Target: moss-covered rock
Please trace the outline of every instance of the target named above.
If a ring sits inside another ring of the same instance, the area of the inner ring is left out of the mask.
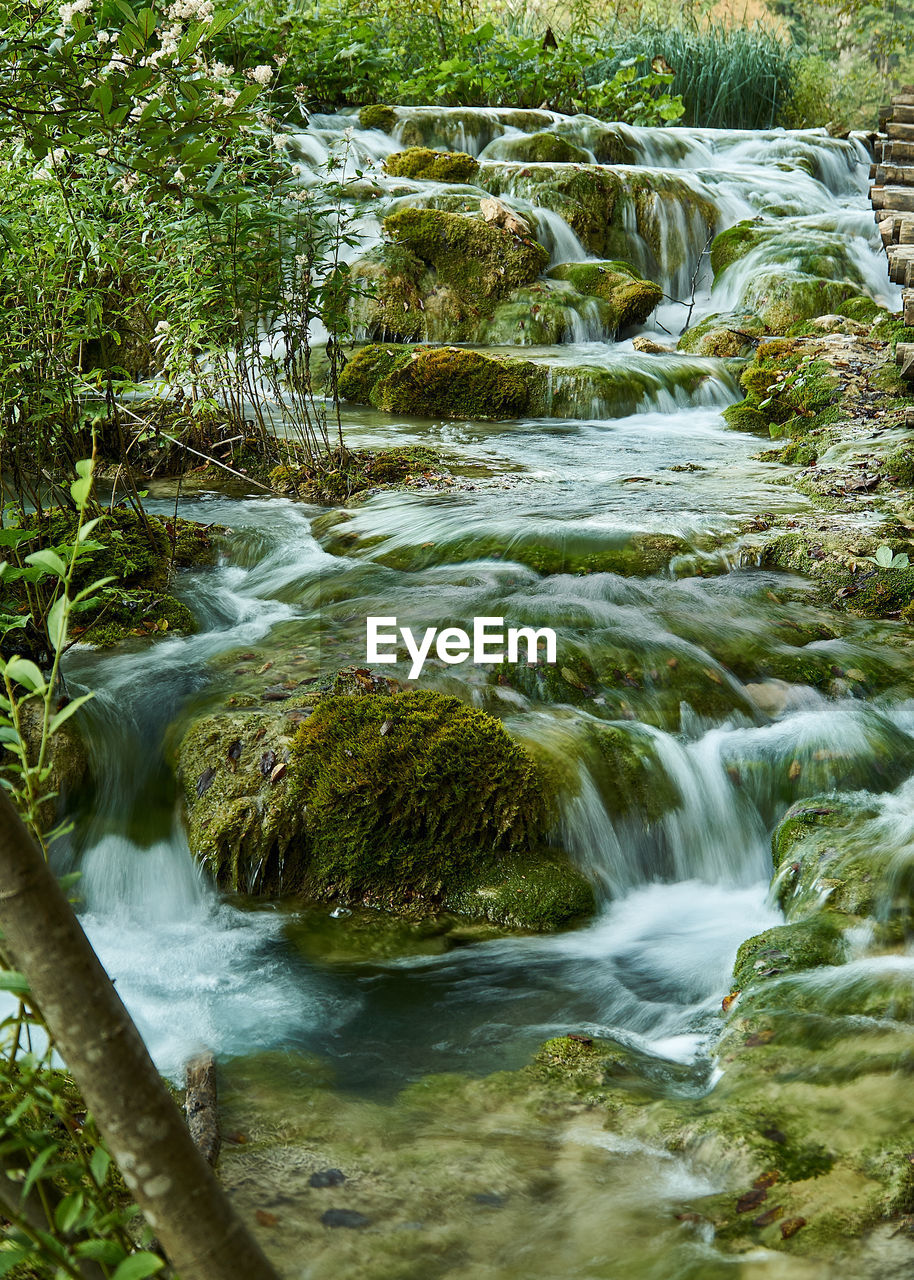
[[[592,157],[587,149],[552,131],[541,131],[536,133],[503,137],[491,146],[487,154],[490,158],[513,162],[534,163],[592,163]]]
[[[560,853],[541,849],[552,816],[547,792],[536,764],[493,717],[439,693],[397,690],[389,682],[347,670],[286,700],[283,710],[208,715],[192,725],[177,748],[191,849],[224,889],[262,894],[296,893],[316,901],[355,902],[420,913],[442,909],[505,926],[544,930],[567,924],[593,910],[593,891]]]
[[[463,152],[441,152],[419,147],[415,147],[388,155],[384,162],[384,170],[392,176],[449,183],[467,183],[473,180],[480,166],[474,158]]]
[[[767,328],[757,315],[747,312],[735,312],[711,315],[683,332],[677,344],[678,350],[705,356],[722,357],[740,357],[754,354],[757,344],[757,339],[767,334]]]
[[[518,290],[533,283],[548,263],[548,252],[535,241],[521,238],[478,217],[434,208],[405,208],[387,218],[383,223],[388,242],[375,248],[352,266],[352,277],[358,286],[351,304],[352,326],[371,338],[393,341],[485,341],[485,323],[503,300],[518,296]]]
[[[908,540],[890,536],[883,539],[864,533],[852,538],[838,533],[798,530],[777,535],[762,547],[762,561],[766,566],[796,572],[811,579],[821,598],[837,608],[871,618],[895,615],[909,616],[914,597],[914,567],[883,568],[865,561],[863,557],[875,555],[879,545],[887,545],[895,553],[911,553],[914,560],[914,548]]]
[[[904,839],[898,841],[890,831],[877,801],[867,794],[852,796],[831,793],[800,802],[788,811],[773,837],[773,857],[777,871],[775,892],[784,910],[795,918],[814,912],[826,901],[829,910],[841,916],[876,920],[884,939],[899,939],[914,926],[914,858]]]
[[[397,124],[398,119],[396,111],[392,107],[379,104],[363,106],[359,111],[358,116],[360,128],[378,130],[385,133],[392,133]]]
[[[628,249],[628,239],[624,223],[626,185],[622,178],[611,170],[594,166],[550,164],[521,167],[510,165],[486,165],[479,174],[479,183],[495,195],[521,194],[537,205],[553,210],[563,217],[588,251],[604,259],[624,258]]]
[[[277,492],[292,494],[313,501],[335,505],[372,490],[391,487],[444,485],[452,479],[444,469],[440,455],[424,446],[410,446],[402,448],[339,451],[322,460],[322,466],[305,463],[301,467],[279,466],[270,473],[270,483]]]
[[[767,432],[773,438],[786,437],[796,439],[836,419],[841,391],[835,371],[821,356],[816,343],[797,343],[787,340],[760,341],[753,361],[740,375],[740,384],[747,394],[743,401],[726,409],[723,416],[733,429]]]
[[[738,950],[733,970],[733,987],[741,992],[754,985],[790,972],[803,971],[814,967],[839,964],[844,958],[845,950],[841,920],[831,913],[826,912],[795,923],[776,926],[745,941]]]
[[[425,349],[417,351],[406,348],[369,346],[361,350],[346,366],[340,380],[340,393],[344,398],[369,403],[388,412],[476,420],[511,418],[534,412],[543,401],[547,378],[547,370],[526,361],[497,358],[458,348]]]
[[[729,427],[734,430],[756,433],[769,434],[769,421],[765,414],[748,400],[745,399],[737,404],[728,406],[723,411],[722,416]]]
[[[849,299],[838,308],[838,314],[868,325],[872,324],[882,317],[888,315],[886,309],[882,307],[869,295],[859,295]]]
[[[843,306],[855,300],[855,310],[861,311],[860,298],[865,295],[866,283],[841,234],[807,227],[799,229],[776,218],[758,218],[727,229],[716,237],[711,247],[711,262],[717,286],[723,276],[741,262],[739,306],[758,315],[771,332],[785,334],[794,327],[827,314],[840,313]]]
[[[110,647],[129,637],[155,637],[170,632],[194,633],[197,625],[189,608],[172,593],[179,570],[213,563],[216,556],[215,530],[181,518],[164,520],[151,515],[143,516],[128,508],[118,508],[106,514],[85,546],[90,553],[77,564],[73,586],[76,591],[104,578],[114,580],[95,591],[86,605],[74,613],[70,628],[71,638],[99,647]],[[64,555],[74,536],[76,519],[74,512],[54,509],[44,512],[40,531],[34,530],[34,541],[21,544],[18,551],[22,557],[39,547],[58,548]],[[9,632],[3,646],[3,652],[28,654],[41,664],[47,660],[45,633],[31,622],[23,629]],[[0,613],[28,613],[30,606],[22,580],[8,573],[0,583]]]
[[[504,229],[476,218],[434,209],[405,208],[389,216],[383,223],[385,235],[435,271],[438,280],[463,294],[496,298],[502,297],[512,289],[536,280],[548,264],[548,252],[534,240],[523,240]]]
[[[643,323],[662,300],[663,292],[660,286],[644,279],[631,267],[621,261],[604,262],[567,262],[551,268],[548,274],[552,278],[569,282],[580,294],[589,295],[603,300],[611,310],[614,331]]]

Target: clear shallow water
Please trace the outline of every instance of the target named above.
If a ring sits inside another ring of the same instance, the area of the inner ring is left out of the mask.
[[[806,510],[806,500],[784,484],[786,470],[754,458],[761,441],[725,430],[719,411],[737,397],[734,367],[707,359],[700,382],[686,392],[674,377],[682,359],[640,355],[630,345],[584,342],[522,353],[550,364],[559,383],[586,365],[616,377],[598,403],[584,383],[567,417],[507,423],[401,420],[353,406],[345,411],[346,440],[355,448],[427,443],[444,453],[460,482],[456,490],[380,493],[337,513],[280,499],[208,493],[182,499],[184,516],[231,527],[224,564],[183,579],[180,589],[201,622],[199,635],[111,655],[71,653],[69,678],[95,689],[93,749],[99,793],[79,816],[71,859],[83,868],[84,924],[163,1071],[178,1077],[187,1055],[205,1043],[224,1061],[272,1050],[329,1061],[346,1099],[390,1099],[402,1085],[433,1072],[483,1073],[522,1065],[545,1038],[564,1032],[612,1037],[634,1049],[667,1090],[696,1094],[709,1088],[714,1067],[708,1052],[739,942],[780,920],[767,900],[770,830],[789,802],[828,786],[892,790],[905,768],[885,776],[878,759],[914,760],[913,704],[836,688],[827,696],[801,680],[734,673],[735,654],[803,652],[844,669],[868,663],[900,676],[906,659],[885,642],[892,629],[824,616],[803,598],[803,583],[757,571],[737,547],[749,519]],[[634,671],[621,696],[496,685],[482,668],[428,666],[422,683],[453,692],[499,715],[519,738],[571,761],[578,779],[555,834],[595,882],[602,908],[590,926],[558,937],[502,939],[462,948],[362,962],[302,936],[347,926],[270,904],[224,902],[196,871],[183,836],[168,760],[178,725],[219,697],[241,652],[301,658],[301,675],[364,659],[364,618],[387,613],[413,628],[463,623],[477,614],[557,628],[561,658]],[[622,129],[621,134],[662,189],[681,183],[679,201],[656,201],[662,245],[703,245],[705,233],[684,210],[689,190],[715,202],[722,225],[792,199],[802,210],[781,215],[814,229],[838,226],[875,294],[880,284],[861,147],[815,135],[747,135]],[[729,1266],[705,1244],[651,1236],[659,1221],[643,1208],[713,1191],[720,1182],[654,1149],[583,1130],[568,1141],[589,1152],[588,1177],[610,1179],[597,1202],[617,1223],[627,1275],[704,1277]],[[593,725],[609,722],[641,736],[679,800],[654,822],[614,815],[586,745]],[[565,1203],[509,1229],[513,1261],[495,1251],[485,1274],[616,1277],[602,1238],[588,1261],[537,1263],[528,1241],[569,1231],[590,1248],[594,1192],[590,1183]],[[575,558],[612,552],[642,534],[680,536],[685,545],[668,573],[571,572]],[[475,136],[436,110],[438,140],[497,161],[497,138],[511,129],[495,112]],[[299,144],[311,162],[323,159],[352,119],[318,118]],[[732,1264],[742,1277],[819,1276],[767,1255]],[[355,131],[352,164],[390,153],[398,139]],[[596,147],[595,122],[552,120],[552,125]],[[911,805],[904,790],[887,805],[887,822],[907,824]],[[695,673],[724,700],[724,711],[703,707]],[[671,303],[660,310],[661,323],[677,329],[685,312]],[[730,304],[704,287],[697,314]],[[635,261],[650,227],[631,225]],[[538,571],[543,550],[559,562],[555,573]],[[374,212],[362,220],[368,244],[379,226]],[[570,243],[552,226],[552,249]],[[671,290],[682,269],[666,264]]]

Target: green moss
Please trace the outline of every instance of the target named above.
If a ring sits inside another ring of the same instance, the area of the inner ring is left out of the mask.
[[[592,886],[562,855],[537,852],[504,856],[476,870],[467,872],[458,886],[445,891],[445,903],[450,910],[500,926],[542,932],[550,932],[569,927],[592,915],[597,907]]]
[[[611,336],[618,327],[616,311],[607,303],[584,296],[575,291],[556,288],[543,281],[514,291],[498,305],[490,316],[478,322],[473,337],[474,343],[493,345],[554,345],[573,340],[581,320],[592,322],[595,307],[606,336]]]
[[[678,350],[705,356],[724,357],[738,357],[754,354],[756,347],[756,339],[767,334],[766,325],[755,315],[748,312],[735,312],[710,315],[696,325],[685,330],[677,343]]]
[[[818,448],[812,443],[801,438],[790,442],[781,449],[777,460],[787,465],[806,467],[815,464],[818,459]]]
[[[364,129],[375,129],[385,133],[392,133],[397,123],[397,113],[391,106],[376,104],[361,107],[358,114],[359,126]]]
[[[592,159],[588,151],[556,133],[551,131],[541,131],[536,133],[521,135],[513,135],[500,139],[495,150],[499,160],[530,163],[573,163],[592,164]]]
[[[817,911],[826,897],[829,910],[851,918],[864,917],[877,921],[881,936],[888,941],[898,941],[913,923],[911,890],[914,885],[914,872],[907,849],[896,845],[881,820],[878,804],[865,794],[851,797],[830,793],[795,805],[787,814],[773,837],[773,856],[779,872],[776,882],[776,894],[784,909],[795,917]],[[891,750],[885,762],[885,786],[889,786],[905,772]]]
[[[78,591],[105,577],[115,580],[100,589],[74,614],[69,632],[73,638],[98,647],[111,647],[129,636],[157,636],[169,631],[192,634],[197,626],[191,611],[171,593],[175,576],[180,569],[211,564],[215,558],[216,549],[212,530],[181,518],[164,520],[154,516],[142,517],[129,508],[117,508],[104,516],[86,544],[92,553],[78,564],[73,583]],[[59,548],[63,553],[75,535],[75,514],[54,508],[44,512],[40,540],[19,547],[21,557],[40,546]],[[6,577],[0,585],[0,611],[15,614],[29,609],[22,582]],[[31,628],[11,632],[9,643],[16,653],[29,651],[41,663],[43,639]]]
[[[593,735],[601,759],[595,770],[599,780],[600,790],[609,811],[620,816],[635,814],[641,822],[650,826],[682,803],[682,796],[674,781],[669,778],[662,766],[650,739],[614,725],[602,725],[594,728]]]
[[[767,429],[772,438],[786,437],[796,439],[836,419],[840,385],[834,369],[825,361],[817,358],[818,348],[815,344],[803,345],[787,341],[769,341],[760,344],[753,362],[741,373],[740,382],[747,394],[743,402],[724,410],[724,418],[733,428],[755,431]]]
[[[473,179],[479,168],[478,162],[468,154],[461,152],[441,152],[419,147],[415,147],[388,155],[384,162],[384,170],[392,176],[451,183],[468,183]]]
[[[844,957],[843,933],[840,921],[830,913],[823,913],[806,920],[774,927],[747,940],[739,947],[735,962],[732,982],[735,989],[743,991],[754,985],[784,974],[820,966],[840,964]]]
[[[307,811],[312,876],[325,884],[344,885],[355,891],[383,886],[395,892],[407,884],[427,888],[461,877],[478,862],[480,851],[512,850],[528,847],[540,837],[546,813],[536,768],[496,720],[453,699],[422,690],[390,697],[324,699],[299,731],[292,748],[296,795]]]
[[[872,324],[878,319],[887,314],[884,308],[879,306],[870,295],[859,295],[849,299],[841,304],[836,313],[856,321],[867,324]]]
[[[903,445],[885,457],[883,467],[884,471],[898,484],[908,488],[914,488],[914,449],[909,445]]]
[[[892,536],[881,538],[865,535],[853,540],[855,555],[849,555],[847,539],[833,534],[815,534],[799,531],[778,536],[763,547],[763,560],[767,566],[791,570],[811,578],[824,598],[835,606],[866,617],[877,618],[906,612],[914,601],[914,567],[886,569],[861,563],[860,555],[874,555],[878,545],[885,544],[894,552],[914,552],[909,542]]]
[[[445,911],[507,927],[539,931],[566,926],[593,911],[593,890],[561,853],[540,848],[553,816],[549,789],[535,762],[495,719],[452,698],[428,691],[395,692],[391,683],[353,669],[303,687],[278,711],[227,712],[201,718],[185,734],[177,750],[192,851],[222,887],[238,892],[273,895],[295,893],[317,901],[340,901],[412,913],[414,918]]]
[[[590,253],[605,259],[620,257],[627,251],[628,239],[624,223],[626,184],[618,174],[594,166],[538,165],[519,169],[515,166],[491,164],[480,170],[479,183],[495,195],[522,194],[538,205],[553,210],[563,217]]]
[[[388,412],[477,420],[511,418],[535,411],[545,395],[547,370],[527,361],[500,359],[457,348],[443,348],[412,351],[406,349],[366,347],[349,363],[340,378],[340,391],[344,398],[365,400]]]
[[[297,494],[310,500],[333,504],[343,503],[356,495],[381,487],[401,486],[418,480],[440,482],[447,478],[441,468],[441,458],[436,452],[421,446],[372,451],[362,450],[339,452],[324,460],[319,468],[307,465],[297,469],[284,467],[276,468],[270,475],[271,484],[277,491]]]
[[[769,434],[769,421],[765,414],[751,403],[747,398],[737,404],[731,405],[724,409],[722,415],[727,424],[731,429],[748,432]]]
[[[744,256],[764,240],[765,232],[760,222],[745,221],[736,224],[720,233],[713,240],[710,251],[710,260],[713,273],[717,276],[730,265]]]
[[[481,297],[494,300],[504,296],[514,288],[530,283],[538,277],[548,264],[548,252],[533,240],[522,240],[504,229],[475,218],[433,209],[405,208],[384,219],[384,232],[392,241],[404,247],[435,271],[438,280],[463,294],[472,293],[478,305]]]
[[[410,348],[399,345],[373,345],[363,346],[353,358],[348,361],[340,374],[339,385],[340,394],[344,399],[365,404],[371,403],[372,392],[377,384],[383,381],[402,360],[411,356]]]

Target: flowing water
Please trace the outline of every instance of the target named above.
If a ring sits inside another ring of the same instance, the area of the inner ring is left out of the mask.
[[[176,1076],[193,1048],[208,1044],[223,1062],[271,1050],[278,1079],[309,1053],[330,1064],[343,1097],[383,1101],[429,1073],[517,1069],[546,1037],[569,1032],[610,1037],[637,1050],[672,1090],[706,1090],[714,1069],[708,1050],[739,942],[781,919],[768,897],[771,829],[790,801],[829,786],[887,792],[903,781],[904,768],[886,776],[883,759],[914,760],[914,709],[903,697],[904,665],[888,625],[835,620],[804,595],[804,583],[758,570],[745,531],[753,517],[804,511],[806,499],[783,483],[785,469],[755,458],[760,441],[725,429],[720,410],[739,398],[733,368],[721,360],[646,355],[584,334],[575,344],[523,353],[552,367],[555,415],[536,421],[477,423],[392,417],[350,406],[344,423],[350,446],[432,445],[446,455],[460,483],[450,491],[380,492],[338,513],[278,498],[209,492],[182,498],[183,515],[231,528],[220,565],[185,577],[180,589],[200,621],[199,633],[133,652],[71,654],[69,678],[98,691],[91,710],[97,795],[78,817],[72,856],[83,869],[84,924],[163,1071]],[[241,654],[299,659],[302,674],[364,660],[365,615],[391,615],[410,627],[461,625],[482,614],[557,629],[561,667],[597,674],[621,667],[628,679],[581,691],[589,680],[497,683],[487,667],[428,665],[422,681],[494,712],[521,739],[563,761],[572,778],[557,837],[595,882],[601,906],[591,925],[556,937],[513,937],[450,950],[432,945],[382,960],[334,962],[348,921],[279,904],[225,901],[199,874],[186,847],[167,761],[178,725],[225,694]],[[563,219],[538,213],[522,167],[500,160],[506,138],[546,125],[600,156],[610,140],[626,148],[625,172],[646,177],[658,197],[631,207],[631,257],[681,297],[708,234],[694,200],[713,205],[718,228],[774,208],[792,233],[838,231],[873,295],[892,302],[864,197],[867,158],[861,143],[805,134],[636,129],[541,113],[449,112],[434,108],[400,113],[428,145],[461,148],[502,169],[502,199],[532,216],[555,261],[586,256]],[[529,1214],[507,1228],[514,1258],[452,1274],[599,1277],[716,1275],[723,1259],[657,1227],[661,1209],[720,1180],[649,1150],[582,1135],[571,1140],[596,1190],[536,1209],[540,1262],[525,1253]],[[615,814],[589,746],[593,724],[618,724],[650,751],[658,789],[675,797],[650,823],[637,811]],[[349,131],[349,167],[361,169],[399,147],[399,137],[355,128],[351,117],[317,117],[296,142],[304,182]],[[575,559],[627,547],[636,534],[680,537],[684,541],[669,572],[574,574]],[[358,208],[363,248],[379,238],[379,216],[404,203],[435,201],[435,184],[398,182],[377,210]],[[807,1264],[761,1253],[725,1266],[728,1275],[808,1277]],[[697,314],[734,305],[699,279]],[[687,309],[670,301],[653,322],[677,333]],[[811,681],[801,672],[833,666],[861,680]],[[616,1224],[607,1233],[594,1230],[595,1205]],[[543,1240],[553,1227],[564,1265]]]

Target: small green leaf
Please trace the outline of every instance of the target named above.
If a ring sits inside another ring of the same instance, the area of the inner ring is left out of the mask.
[[[27,563],[38,568],[46,569],[62,579],[66,576],[66,566],[60,556],[48,549],[44,549],[35,552],[25,557]]]
[[[25,975],[13,970],[0,970],[0,989],[18,994],[28,994],[29,990],[29,985]]]
[[[113,1280],[144,1280],[160,1271],[164,1265],[163,1259],[151,1253],[145,1251],[134,1254],[124,1260],[118,1267],[113,1276]]]
[[[90,693],[74,699],[52,717],[49,724],[49,734],[55,733],[66,720],[70,718],[81,706],[91,699],[94,695]]]
[[[876,562],[879,566],[884,568],[891,567],[893,558],[893,551],[886,545],[881,545],[876,552],[875,558]]]
[[[21,685],[32,692],[43,693],[46,687],[45,681],[39,668],[30,660],[16,656],[6,664],[5,674],[12,681]]]
[[[90,1168],[92,1176],[98,1186],[102,1187],[106,1181],[107,1175],[111,1162],[111,1158],[107,1151],[101,1147],[97,1147],[90,1160]]]
[[[67,620],[69,603],[65,595],[61,595],[53,604],[48,614],[46,628],[49,641],[54,652],[58,653],[64,648],[67,638]]]

